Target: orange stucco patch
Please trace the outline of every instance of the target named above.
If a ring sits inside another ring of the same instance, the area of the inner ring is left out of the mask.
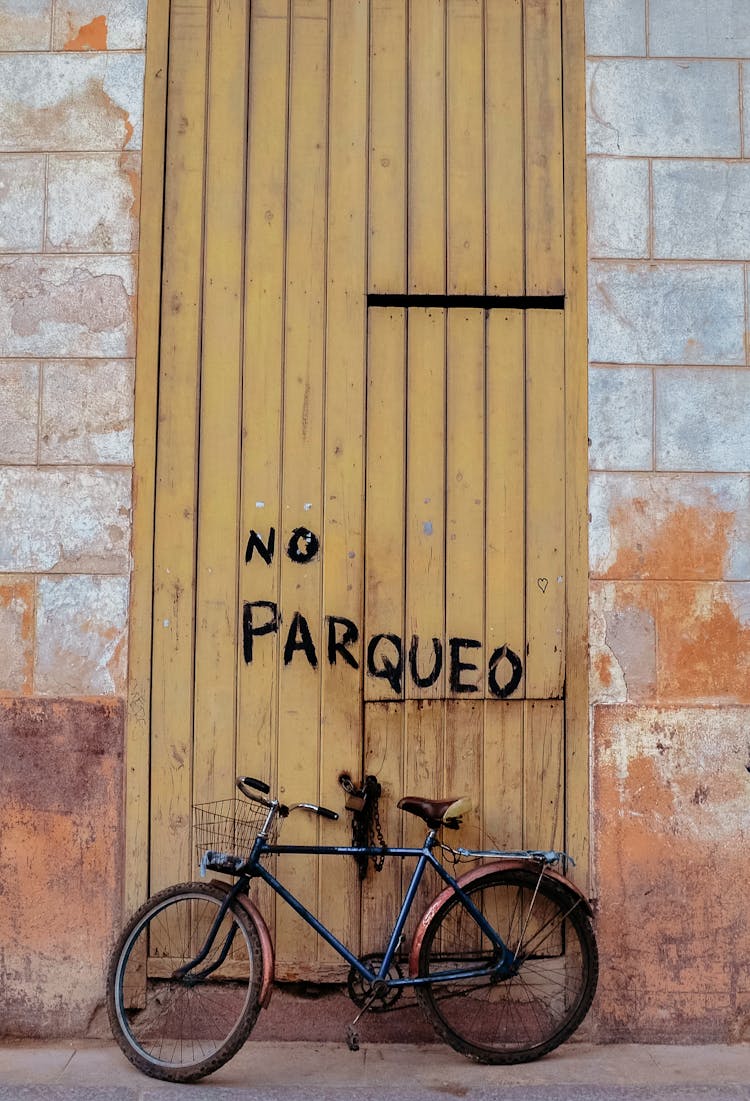
[[[626,581],[615,584],[615,606],[618,611],[624,611],[628,609],[636,609],[647,613],[655,618],[657,614],[658,586],[652,583],[631,582]]]
[[[27,579],[19,580],[13,578],[3,580],[0,584],[0,608],[8,609],[16,600],[22,600],[25,606],[24,619],[24,626],[30,626],[32,617],[31,606],[33,602],[34,582]]]
[[[670,789],[666,786],[653,758],[645,756],[631,758],[629,762],[627,781],[625,787],[625,801],[635,807],[641,804],[648,813],[643,817],[654,818],[665,821],[674,811],[674,798]],[[639,862],[647,860],[649,852],[653,851],[653,830],[651,825],[641,833],[636,829],[631,831],[633,844],[628,856]]]
[[[29,695],[33,692],[33,674],[35,615],[34,582],[28,579],[3,579],[0,583],[0,643],[6,651],[5,665],[0,682],[0,696]]]
[[[731,604],[731,588],[723,585],[663,584],[660,588],[659,613],[658,680],[660,697],[665,700],[750,702],[750,628],[740,622]]]
[[[592,1015],[599,1038],[654,1041],[739,1039],[749,1020],[738,999],[749,945],[746,916],[746,888],[736,843],[742,843],[747,783],[743,737],[750,712],[746,709],[648,708],[627,706],[595,708],[594,835],[598,902],[596,922],[601,964],[599,990]]]
[[[733,512],[707,507],[701,508],[679,504],[665,518],[650,513],[648,501],[636,498],[613,507],[610,517],[614,537],[619,548],[615,561],[603,576],[607,578],[646,578],[683,580],[714,579],[723,578],[729,547],[729,537],[734,520]]]
[[[591,659],[595,697],[599,702],[661,702],[688,704],[750,703],[750,584],[743,582],[649,581],[619,581],[593,584],[598,631],[594,634]],[[606,690],[614,685],[620,697],[609,699]]]
[[[140,195],[140,159],[138,155],[133,153],[123,152],[119,158],[119,167],[128,180],[133,196],[130,209],[130,213],[133,218],[137,218],[138,214]],[[130,126],[130,136],[132,136],[132,126]]]
[[[84,1034],[96,1008],[103,1000],[106,955],[120,921],[122,753],[124,713],[122,701],[17,699],[0,701],[0,758],[3,762],[3,797],[0,807],[0,835],[3,841],[0,857],[0,942],[3,947],[3,1011],[0,1033],[25,1036]]]
[[[71,37],[64,45],[65,51],[72,51],[95,50],[102,51],[107,49],[107,38],[108,30],[106,16],[100,15],[91,20],[88,24],[81,26],[77,33],[73,33]]]
[[[96,942],[107,935],[115,904],[93,885],[97,883],[112,885],[116,872],[112,865],[112,848],[116,814],[108,808],[97,808],[98,821],[96,829],[89,816],[76,814],[73,807],[60,813],[39,812],[11,802],[2,812],[3,838],[10,866],[19,873],[15,890],[16,912],[23,912],[23,922],[10,921],[11,928],[22,937],[24,954],[48,953],[60,950],[80,960],[94,958],[100,949]],[[80,922],[80,914],[85,906],[86,922]],[[49,921],[50,908],[55,914],[55,923]]]
[[[613,677],[612,660],[611,656],[605,652],[600,652],[594,660],[596,672],[600,682],[603,686],[608,687],[612,684]]]

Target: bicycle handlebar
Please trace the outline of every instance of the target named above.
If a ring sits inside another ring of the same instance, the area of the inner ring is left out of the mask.
[[[263,781],[247,776],[239,776],[236,781],[236,786],[246,798],[262,803],[268,806],[275,805],[259,798],[255,792],[259,791],[266,795],[270,793],[270,786]],[[291,811],[297,809],[304,809],[309,810],[324,818],[336,821],[339,817],[338,813],[327,808],[309,803],[303,802],[289,806],[288,808],[279,806],[280,812],[284,818]]]
[[[339,816],[338,813],[321,806],[309,803],[302,802],[302,803],[293,804],[288,807],[290,812],[297,809],[305,809],[311,811],[319,816],[332,820],[338,820]]]
[[[237,788],[245,795],[249,798],[253,798],[245,788],[249,788],[267,795],[271,792],[269,785],[262,781],[249,776],[239,776],[236,781]]]

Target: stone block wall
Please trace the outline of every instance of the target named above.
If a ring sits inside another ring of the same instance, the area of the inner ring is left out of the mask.
[[[29,1036],[84,1032],[102,996],[104,959],[120,914],[123,732],[127,655],[136,277],[146,0],[9,0],[0,7],[0,513],[0,757],[3,773],[0,813],[0,956],[3,988],[2,1032]]]
[[[590,275],[590,607],[594,766],[594,842],[603,974],[595,1018],[600,1037],[673,1041],[750,1038],[750,940],[741,857],[750,836],[750,397],[747,261],[750,257],[750,56],[750,5],[732,0],[587,0]]]

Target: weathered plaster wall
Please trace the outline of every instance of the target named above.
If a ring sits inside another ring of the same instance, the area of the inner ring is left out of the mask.
[[[134,362],[134,326],[146,0],[8,0],[0,6],[0,553],[0,897],[0,956],[3,1033],[33,1035],[84,1031],[101,996],[104,958],[119,915],[123,714],[126,667]]]
[[[729,0],[586,0],[588,69],[590,328],[591,689],[594,755],[594,836],[602,969],[596,1019],[601,1037],[672,1040],[750,1038],[750,943],[746,880],[740,860],[750,838],[750,393],[747,322],[750,245],[750,105],[750,5]]]

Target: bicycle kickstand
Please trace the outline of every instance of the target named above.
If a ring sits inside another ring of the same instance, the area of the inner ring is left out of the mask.
[[[355,1052],[359,1050],[359,1035],[355,1027],[363,1014],[370,1006],[377,996],[377,990],[372,990],[367,996],[360,1010],[351,1023],[346,1027],[346,1042],[350,1051]]]

